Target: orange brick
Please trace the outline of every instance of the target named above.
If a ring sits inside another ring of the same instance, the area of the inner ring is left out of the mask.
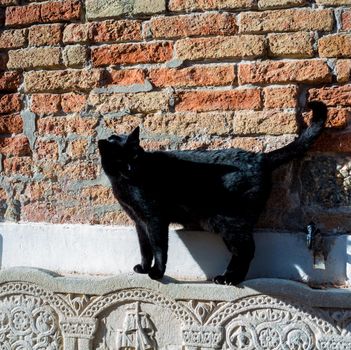
[[[64,117],[46,117],[44,118],[39,118],[37,121],[37,130],[38,134],[43,136],[46,135],[60,135],[64,136],[65,134],[66,122],[66,118]]]
[[[329,106],[344,106],[348,107],[351,106],[351,85],[344,85],[342,86],[329,87],[317,88],[309,89],[309,100],[311,101],[313,100],[322,101]]]
[[[108,21],[92,23],[90,26],[90,39],[94,42],[108,42],[131,41],[142,41],[142,32],[141,21],[133,20],[119,20],[117,21],[111,20]]]
[[[8,71],[10,72],[0,72],[0,91],[16,91],[18,88],[21,82],[22,76],[20,73],[12,71]]]
[[[57,94],[34,94],[36,95],[32,95],[31,107],[31,111],[39,115],[58,113],[61,109],[61,96]]]
[[[121,64],[153,63],[164,62],[170,60],[173,55],[173,45],[169,42],[160,42],[156,43],[130,43],[96,47],[92,49],[92,59],[94,67],[103,66]]]
[[[258,7],[261,9],[269,9],[282,8],[289,7],[302,6],[306,4],[307,0],[258,0]]]
[[[296,108],[298,103],[298,90],[297,86],[292,86],[279,86],[275,87],[275,86],[266,87],[263,89],[264,93],[264,108]]]
[[[28,41],[29,39],[29,45],[34,46],[57,45],[60,43],[62,34],[62,27],[58,23],[53,25],[42,25],[31,27],[29,30]]]
[[[19,25],[26,25],[35,23],[39,23],[41,21],[40,12],[40,4],[30,4],[32,5],[18,6],[11,6],[6,8],[5,17],[5,22],[6,26]]]
[[[203,86],[221,86],[234,84],[235,78],[234,66],[226,65],[221,66],[196,66],[179,69],[173,69],[163,68],[150,70],[149,74],[149,78],[153,85],[157,87],[165,87],[169,86],[180,87]]]
[[[26,46],[27,38],[27,30],[23,29],[15,29],[13,30],[8,30],[0,31],[0,49],[8,49],[21,48],[25,46]]]
[[[80,112],[85,108],[86,104],[87,97],[84,95],[76,93],[67,93],[62,95],[61,100],[62,110],[66,113],[76,112]]]
[[[328,35],[323,37],[319,39],[318,44],[318,49],[320,57],[326,57],[330,58],[335,57],[347,57],[347,58],[351,56],[351,35],[339,34],[334,34],[332,35]]]
[[[210,91],[187,91],[178,93],[177,96],[176,111],[202,111],[229,110],[252,109],[259,109],[262,105],[260,93],[260,89],[238,89],[236,90]]]
[[[240,64],[238,74],[240,84],[255,84],[278,83],[291,83],[295,82],[304,83],[326,83],[331,81],[331,75],[327,63],[321,60],[296,60],[292,61],[268,61],[245,64]]]
[[[336,66],[337,81],[340,83],[346,83],[350,81],[351,75],[351,59],[342,59],[337,61]]]
[[[247,9],[256,7],[255,0],[223,0],[219,1],[213,0],[170,0],[169,5],[169,11],[192,11],[203,10],[226,9]]]
[[[4,115],[0,116],[0,134],[15,134],[22,133],[23,131],[23,122],[22,118],[20,114],[15,114],[11,115]]]
[[[80,140],[75,140],[70,142],[68,148],[67,152],[69,156],[73,159],[78,159],[86,157],[87,150],[88,144],[87,140],[79,139]]]
[[[95,185],[95,186],[84,188],[81,193],[82,198],[87,199],[91,204],[96,205],[104,205],[115,204],[116,200],[113,195],[111,188],[102,186],[100,185]]]
[[[345,10],[342,14],[342,30],[346,31],[350,31],[351,29],[351,10]]]
[[[145,74],[143,70],[141,69],[127,69],[123,70],[111,69],[107,72],[107,83],[111,85],[119,85],[124,86],[136,84],[144,84],[145,82]]]
[[[150,26],[153,38],[180,38],[190,36],[226,35],[232,35],[237,33],[236,16],[228,13],[223,14],[217,13],[209,13],[207,14],[200,14],[181,16],[171,16],[173,17],[166,16],[151,18]]]
[[[82,10],[80,1],[76,0],[69,0],[65,1],[52,1],[45,3],[41,4],[41,22],[62,22],[76,20],[80,20],[81,10]]]
[[[0,95],[0,114],[7,114],[11,113],[18,112],[21,110],[21,96],[18,94],[6,94],[4,95]]]
[[[17,175],[28,176],[28,177],[32,176],[32,166],[33,162],[31,157],[12,157],[10,158],[5,158],[3,162],[3,167],[5,175],[10,176]]]
[[[0,153],[4,154],[6,156],[27,156],[31,155],[31,152],[28,139],[24,136],[20,135],[18,136],[12,137],[0,138]]]
[[[46,161],[57,161],[59,156],[59,154],[58,145],[56,141],[52,140],[37,139],[35,146],[35,156],[40,160],[42,159]]]
[[[334,23],[333,14],[332,10],[326,9],[327,10],[303,9],[288,9],[286,10],[267,11],[259,12],[245,12],[241,14],[240,26],[239,27],[241,33],[258,33],[277,32],[300,31],[307,31],[311,30],[316,31],[332,31]]]

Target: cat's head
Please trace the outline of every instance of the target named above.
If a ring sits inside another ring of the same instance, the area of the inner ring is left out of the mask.
[[[140,133],[139,127],[138,127],[128,135],[113,135],[106,139],[98,140],[98,146],[101,158],[102,167],[108,176],[117,176],[121,175],[127,177],[131,175],[135,167],[135,163],[143,150],[140,146],[139,132]]]

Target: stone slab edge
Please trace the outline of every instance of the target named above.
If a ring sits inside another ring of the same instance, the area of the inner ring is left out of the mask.
[[[154,281],[145,276],[131,273],[108,277],[82,276],[60,276],[49,271],[42,270],[23,267],[17,267],[0,271],[0,284],[4,284],[10,282],[27,282],[36,284],[52,292],[65,293],[71,293],[95,295],[103,295],[123,289],[138,288],[145,288],[157,291],[174,299],[188,299],[222,301],[231,301],[245,297],[255,295],[264,294],[300,302],[304,305],[312,307],[345,308],[351,308],[351,289],[336,289],[332,288],[328,289],[320,290],[313,289],[301,283],[288,280],[278,279],[256,279],[246,281],[237,287],[231,286],[221,286],[210,283],[191,283],[178,281],[166,277],[160,281]]]

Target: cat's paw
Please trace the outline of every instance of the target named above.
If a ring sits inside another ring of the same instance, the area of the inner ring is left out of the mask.
[[[154,267],[152,267],[148,274],[150,278],[154,280],[158,280],[162,278],[164,276],[164,272],[163,272],[158,269]]]
[[[213,278],[214,283],[224,285],[230,285],[234,286],[239,284],[240,283],[245,279],[239,278],[231,274],[225,274],[223,275],[219,275]]]
[[[135,265],[133,269],[136,273],[142,274],[146,274],[151,270],[144,267],[140,264],[136,264],[138,265]]]

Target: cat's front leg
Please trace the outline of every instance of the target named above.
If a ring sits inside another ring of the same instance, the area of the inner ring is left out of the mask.
[[[168,248],[168,224],[161,222],[158,220],[154,220],[147,225],[147,230],[153,253],[154,259],[154,264],[149,272],[149,277],[156,280],[161,279],[164,275],[166,268]]]
[[[141,254],[141,263],[134,266],[134,271],[138,273],[145,274],[149,273],[150,271],[153,257],[152,248],[146,231],[142,225],[140,224],[136,224],[136,228],[138,236],[140,252]]]

